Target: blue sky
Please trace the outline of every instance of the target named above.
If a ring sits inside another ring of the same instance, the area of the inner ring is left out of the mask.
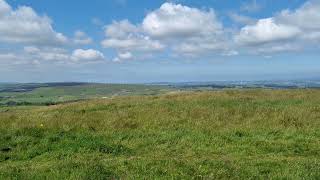
[[[320,40],[320,2],[316,0],[258,0],[236,1],[214,0],[177,0],[173,1],[147,0],[80,0],[57,1],[47,0],[0,0],[0,82],[39,82],[62,81],[109,82],[126,83],[157,82],[239,80],[308,79],[318,78],[320,64],[319,60]]]

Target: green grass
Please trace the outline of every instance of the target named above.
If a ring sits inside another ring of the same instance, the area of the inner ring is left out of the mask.
[[[171,94],[158,96],[117,97],[109,100],[93,100],[46,107],[4,107],[0,109],[0,179],[320,179],[320,90],[231,90],[212,92]]]

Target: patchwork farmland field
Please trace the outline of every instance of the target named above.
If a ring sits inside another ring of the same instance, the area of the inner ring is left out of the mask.
[[[52,105],[66,102],[83,100],[105,98],[110,98],[116,96],[148,95],[154,95],[166,93],[175,89],[166,86],[152,85],[116,84],[106,84],[84,83],[49,83],[45,84],[0,84],[0,105],[6,106],[7,105],[11,106],[20,105]]]

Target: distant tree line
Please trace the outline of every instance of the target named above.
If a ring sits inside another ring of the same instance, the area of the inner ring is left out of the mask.
[[[73,100],[61,102],[55,102],[51,101],[43,102],[35,102],[19,101],[20,102],[14,101],[9,101],[4,103],[0,103],[0,106],[50,106],[55,105],[68,103],[77,102],[85,100],[86,99],[81,99],[77,100]]]
[[[56,105],[59,103],[57,102],[51,102],[53,101],[45,102],[31,102],[23,101],[19,102],[13,101],[7,101],[9,102],[1,103],[0,102],[0,106],[47,106]]]

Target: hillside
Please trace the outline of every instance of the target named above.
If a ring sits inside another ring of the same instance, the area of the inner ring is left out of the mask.
[[[165,95],[116,97],[112,99],[97,99],[51,106],[34,106],[0,107],[0,179],[22,178],[27,179],[144,179],[254,179],[316,179],[320,177],[320,90],[224,90],[226,91],[206,92],[170,93]]]

